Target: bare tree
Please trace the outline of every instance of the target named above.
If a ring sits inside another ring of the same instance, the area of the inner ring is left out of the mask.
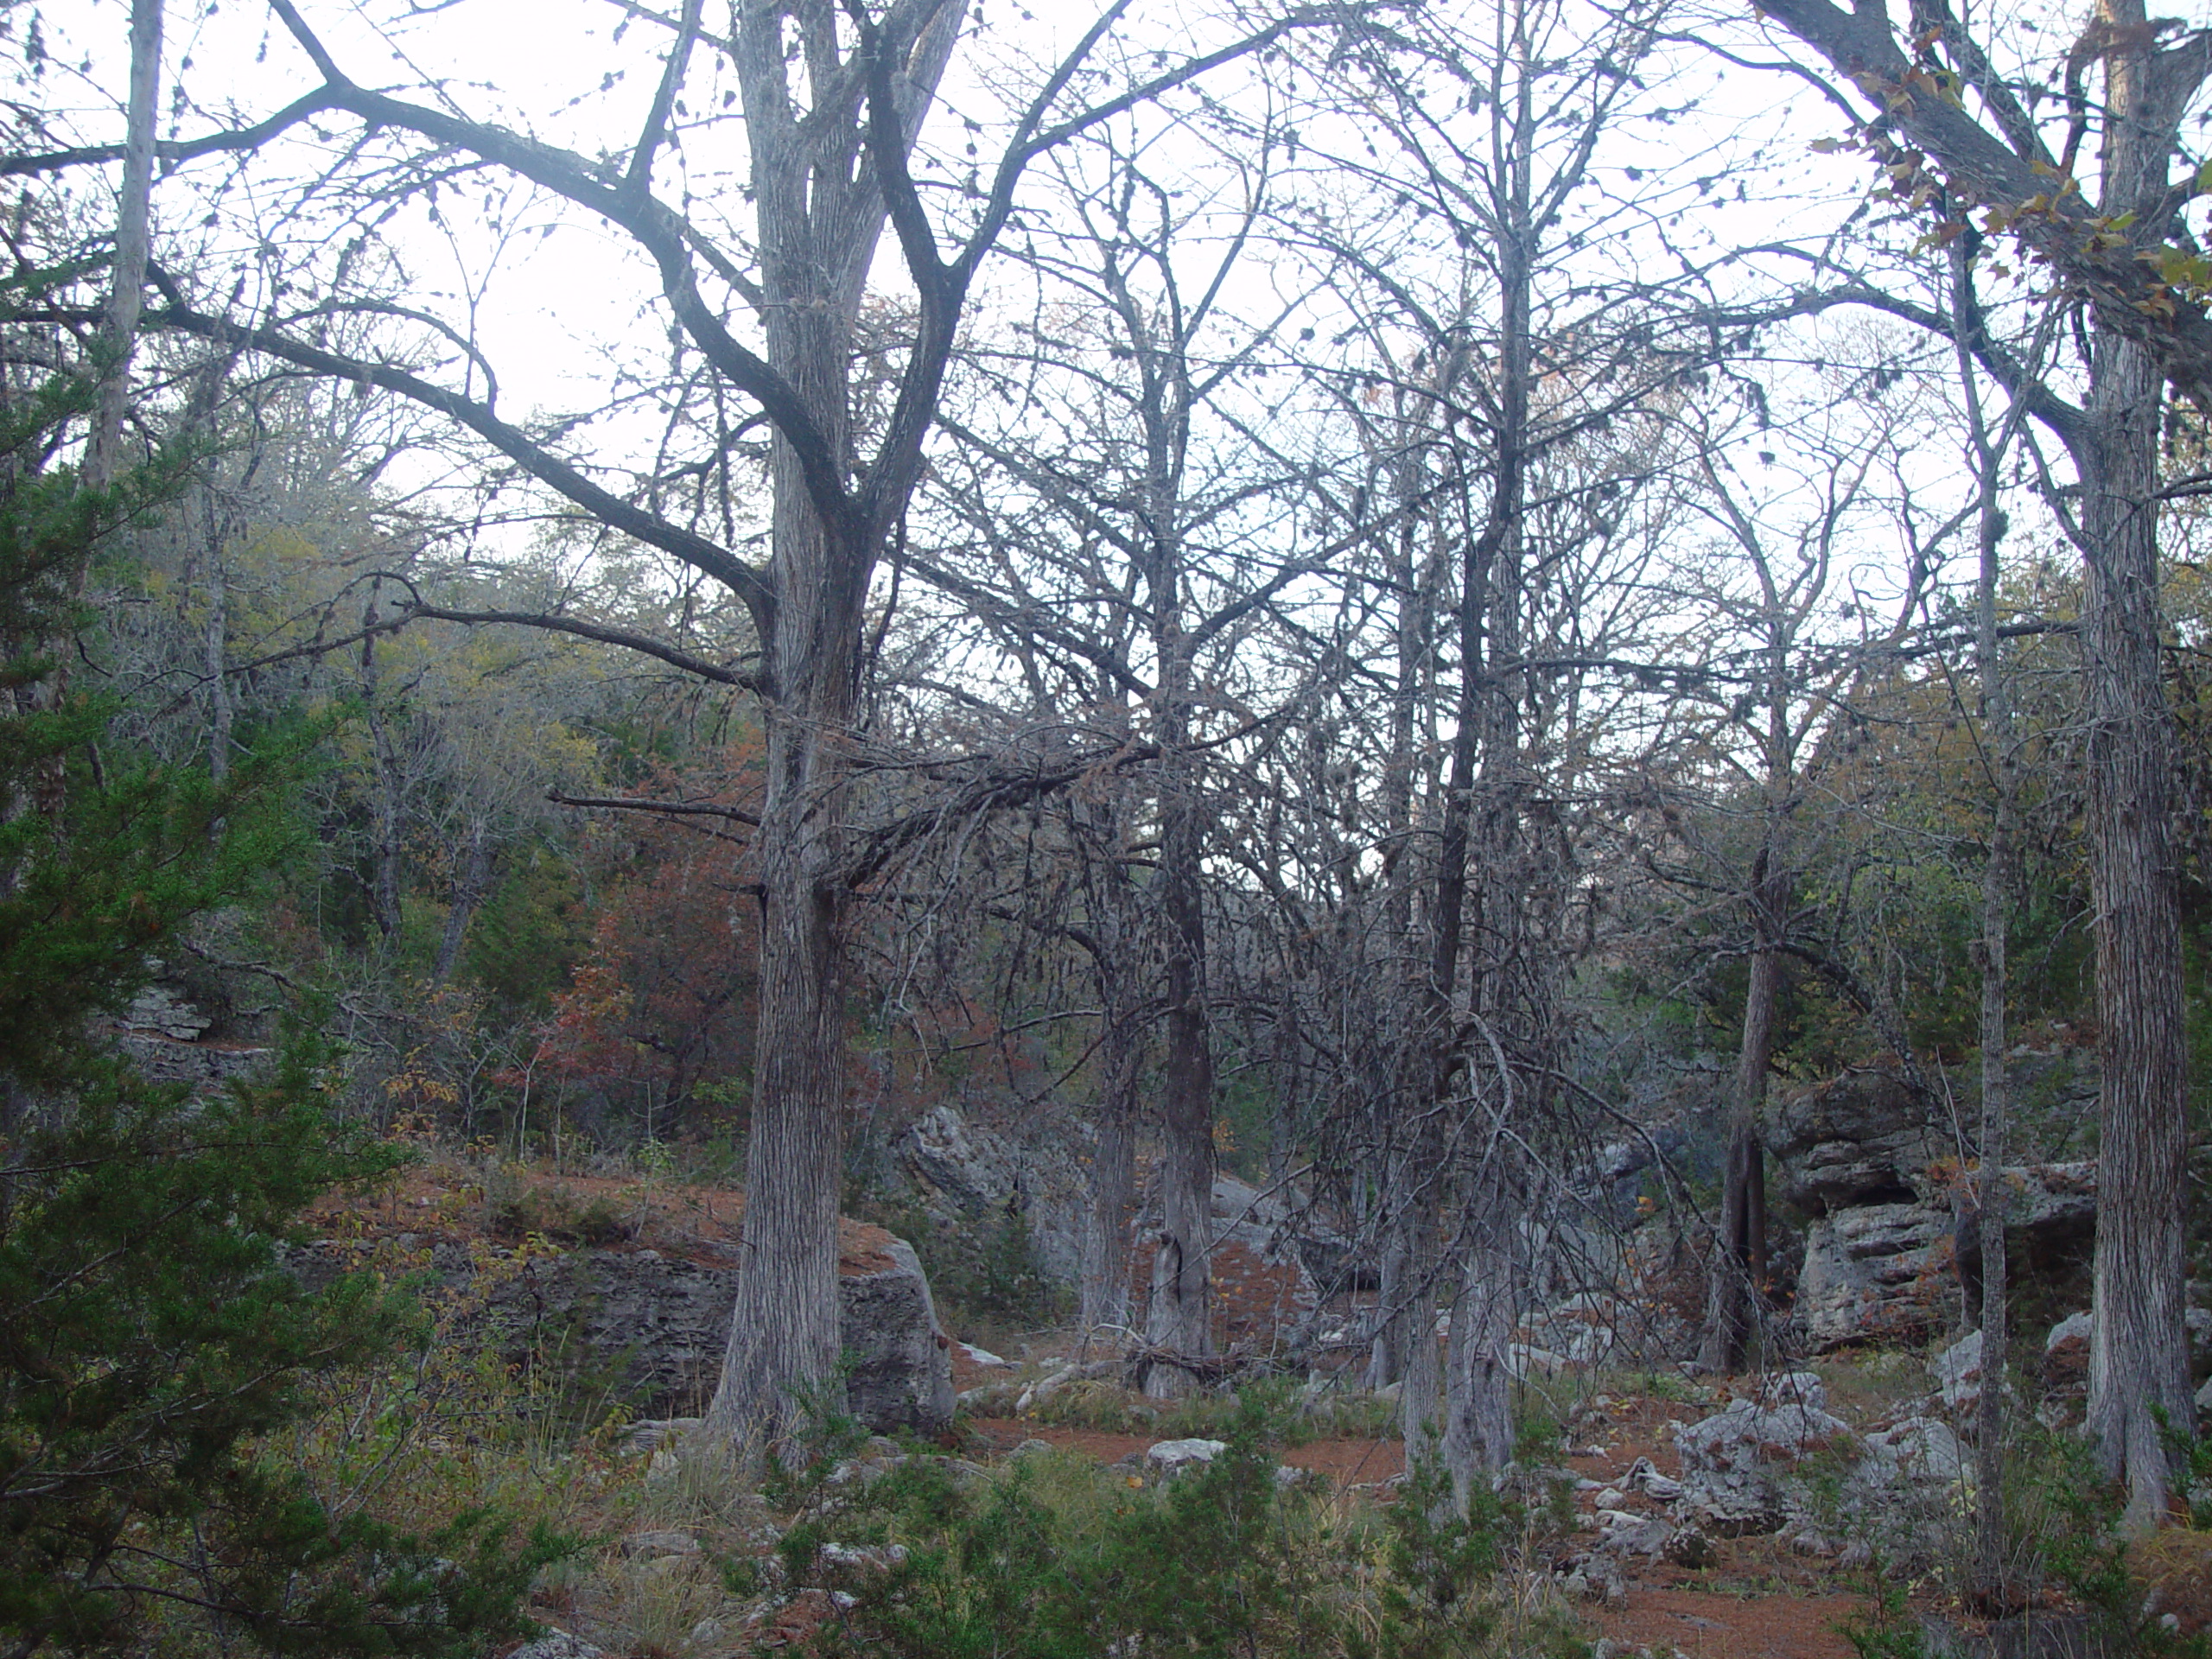
[[[1294,12],[1086,103],[1077,93],[1078,72],[1128,7],[1109,5],[1008,123],[995,164],[976,182],[946,251],[912,167],[918,132],[954,48],[963,13],[947,0],[898,0],[880,9],[744,0],[726,37],[711,34],[696,0],[670,18],[655,90],[633,140],[603,161],[552,146],[517,126],[469,118],[443,87],[420,101],[372,89],[346,72],[291,0],[270,5],[317,79],[267,120],[158,147],[176,162],[224,153],[267,157],[309,124],[357,123],[356,165],[306,188],[302,213],[350,201],[354,223],[321,242],[334,264],[288,275],[258,310],[228,309],[224,276],[156,271],[163,302],[147,321],[413,401],[442,416],[520,474],[620,533],[660,550],[741,600],[753,616],[759,656],[751,663],[707,662],[664,642],[580,615],[480,613],[454,620],[524,621],[633,648],[760,697],[768,741],[767,785],[757,842],[763,909],[761,1007],[746,1261],[713,1423],[735,1440],[777,1441],[798,1427],[803,1395],[833,1373],[838,1346],[835,1281],[844,932],[855,872],[849,757],[864,664],[863,610],[879,558],[905,513],[969,288],[1010,216],[1028,164],[1072,135],[1324,18]],[[434,194],[461,171],[602,220],[656,273],[668,328],[709,370],[694,441],[707,451],[696,475],[712,478],[748,426],[768,430],[769,556],[757,564],[734,552],[724,527],[631,490],[580,450],[573,423],[531,429],[507,418],[467,320],[435,321],[416,338],[458,347],[453,377],[425,363],[421,344],[352,354],[318,341],[317,320],[351,308],[420,327],[419,306],[334,289],[391,203]],[[861,429],[853,347],[869,268],[885,227],[893,231],[916,308],[874,428]],[[742,119],[744,176],[717,200],[691,197],[690,217],[658,190],[715,123],[683,117],[722,63]],[[11,161],[16,173],[105,161],[113,148],[93,147]],[[450,614],[420,602],[402,615]],[[759,411],[738,420],[730,399]]]

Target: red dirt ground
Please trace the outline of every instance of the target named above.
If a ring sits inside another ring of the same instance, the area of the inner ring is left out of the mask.
[[[1676,1649],[1691,1659],[1853,1659],[1853,1649],[1838,1627],[1869,1608],[1865,1596],[1836,1592],[1830,1564],[1790,1554],[1774,1538],[1717,1540],[1715,1564],[1697,1573],[1656,1562],[1642,1567],[1621,1607],[1586,1606],[1592,1632],[1662,1656]],[[1602,1456],[1564,1456],[1560,1465],[1591,1478],[1612,1481],[1647,1455],[1663,1473],[1679,1474],[1679,1465],[1664,1426],[1669,1421],[1694,1421],[1713,1408],[1710,1405],[1643,1400],[1623,1402],[1605,1423],[1585,1418],[1573,1432],[1578,1446],[1602,1446]],[[1001,1457],[1027,1439],[1080,1450],[1109,1465],[1142,1452],[1159,1435],[1110,1433],[998,1417],[970,1421],[977,1454]],[[1387,1480],[1403,1468],[1402,1446],[1395,1440],[1323,1440],[1282,1451],[1281,1461],[1326,1475],[1338,1489]],[[1650,1510],[1649,1500],[1630,1493],[1624,1507]],[[1578,1494],[1577,1509],[1589,1513],[1593,1494]],[[976,1368],[977,1379],[1009,1374]]]

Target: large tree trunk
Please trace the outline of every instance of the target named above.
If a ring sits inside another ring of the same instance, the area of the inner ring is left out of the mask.
[[[1134,1165],[1137,1072],[1142,1046],[1118,996],[1107,997],[1104,1014],[1109,1023],[1102,1045],[1102,1076],[1082,1263],[1081,1321],[1087,1331],[1109,1327],[1126,1329],[1129,1324],[1130,1225],[1135,1192]]]
[[[834,66],[838,14],[825,0],[739,0],[733,46],[751,153],[751,184],[759,228],[765,356],[813,428],[804,454],[793,429],[778,423],[771,453],[772,619],[760,644],[768,773],[756,845],[762,902],[755,1092],[747,1163],[747,1210],[732,1327],[709,1425],[741,1448],[797,1454],[810,1410],[843,1408],[830,1393],[839,1354],[836,1243],[845,1082],[843,1014],[850,748],[858,701],[863,607],[890,513],[902,507],[912,474],[890,502],[833,498],[855,472],[852,448],[852,335],[887,208],[858,129],[830,101],[854,98],[861,54]],[[961,11],[941,4],[916,25],[909,49],[893,70],[901,143],[910,146],[954,47]],[[804,67],[817,107],[800,111],[791,78]],[[795,29],[808,44],[804,60],[789,49]]]
[[[2098,340],[2091,410],[2093,463],[2084,474],[2085,620],[2082,637],[2088,713],[2089,807],[2096,969],[2103,1065],[2089,1422],[2104,1468],[2128,1483],[2130,1522],[2152,1525],[2165,1510],[2170,1471],[2156,1412],[2185,1432],[2193,1420],[2183,1321],[2185,1120],[2182,973],[2177,887],[2171,823],[2171,737],[2160,683],[2155,487],[2160,383],[2150,355],[2134,342],[2107,334]]]
[[[813,634],[810,655],[793,665],[805,677],[769,706],[768,781],[758,842],[762,893],[756,1084],[747,1160],[747,1209],[733,1324],[709,1423],[749,1453],[772,1450],[789,1459],[803,1446],[810,1416],[843,1406],[828,1393],[840,1353],[836,1259],[844,1083],[845,902],[841,856],[847,785],[845,747],[859,635],[856,599],[841,605],[787,606],[779,618]],[[779,547],[810,539],[817,548],[827,538],[795,532]]]
[[[2006,1062],[2009,913],[2017,822],[2018,772],[2012,702],[1999,626],[1999,549],[2008,524],[2000,503],[2002,461],[2012,431],[1993,441],[1984,413],[1979,374],[1962,323],[1955,340],[1976,480],[1979,562],[1976,616],[1976,657],[1985,761],[1995,798],[1982,883],[1980,1022],[1981,1111],[1976,1205],[1979,1246],[1979,1312],[1984,1381],[1977,1415],[1976,1541],[1972,1599],[1984,1616],[2001,1618],[2018,1611],[2006,1544],[2004,1507],[2005,1388],[2009,1346],[2008,1266],[2005,1237],[2007,1185],[2003,1176],[2011,1109]],[[1973,245],[1962,238],[1951,248],[1954,319],[1974,315]]]
[[[2082,470],[2085,613],[2082,634],[2088,708],[2092,884],[2103,1073],[2088,1423],[2106,1471],[2126,1480],[2130,1524],[2155,1525],[2166,1510],[2170,1471],[2158,1415],[2184,1434],[2194,1427],[2184,1325],[2185,1075],[2178,887],[2171,823],[2173,739],[2160,676],[2157,473],[2162,376],[2145,346],[2102,328],[2094,341]],[[2106,0],[2098,11],[2116,41],[2107,61],[2103,203],[2107,213],[2134,212],[2149,222],[2161,208],[2179,99],[2196,81],[2164,72],[2141,0]]]

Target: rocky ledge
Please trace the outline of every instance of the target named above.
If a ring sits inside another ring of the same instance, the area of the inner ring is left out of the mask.
[[[736,1295],[736,1249],[705,1241],[680,1254],[648,1249],[576,1249],[546,1253],[402,1235],[383,1243],[427,1268],[438,1294],[481,1303],[468,1317],[503,1327],[511,1354],[558,1363],[567,1374],[603,1387],[642,1416],[664,1418],[697,1413],[712,1395],[719,1373]],[[955,1405],[949,1339],[938,1323],[926,1277],[910,1245],[884,1230],[847,1219],[841,1224],[839,1270],[849,1410],[873,1432],[936,1433],[950,1425]],[[296,1271],[312,1286],[368,1261],[380,1245],[369,1241],[325,1239],[293,1252]]]

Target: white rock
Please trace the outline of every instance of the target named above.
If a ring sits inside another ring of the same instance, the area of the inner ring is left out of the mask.
[[[1966,1449],[1948,1426],[1933,1418],[1914,1417],[1866,1438],[1871,1461],[1888,1465],[1906,1478],[1948,1484],[1960,1480],[1967,1466]],[[1878,1478],[1885,1471],[1876,1468],[1867,1471]]]
[[[824,1566],[851,1570],[863,1568],[883,1570],[903,1563],[906,1556],[906,1548],[896,1544],[876,1547],[853,1546],[833,1541],[822,1545],[818,1553],[818,1560]]]
[[[1817,1411],[1825,1411],[1828,1404],[1824,1382],[1815,1372],[1800,1370],[1778,1375],[1768,1380],[1763,1391],[1764,1402],[1770,1407],[1798,1405]]]
[[[964,1355],[971,1363],[988,1368],[1013,1369],[1014,1363],[988,1351],[963,1342],[960,1345]]]
[[[604,1659],[603,1650],[565,1631],[554,1630],[514,1650],[509,1659]]]
[[[2077,1312],[2054,1324],[2046,1337],[2044,1351],[2047,1357],[2075,1344],[2087,1344],[2091,1340],[2093,1323],[2088,1312]]]
[[[1193,1464],[1209,1464],[1227,1448],[1226,1443],[1217,1440],[1192,1438],[1156,1443],[1148,1448],[1146,1454],[1147,1460],[1167,1472],[1176,1472]]]
[[[1599,1491],[1594,1501],[1599,1510],[1618,1510],[1625,1503],[1625,1495],[1617,1488],[1609,1486]]]
[[[1946,1406],[1955,1412],[1969,1409],[1979,1402],[1982,1371],[1982,1334],[1977,1330],[1929,1361],[1929,1370]]]

